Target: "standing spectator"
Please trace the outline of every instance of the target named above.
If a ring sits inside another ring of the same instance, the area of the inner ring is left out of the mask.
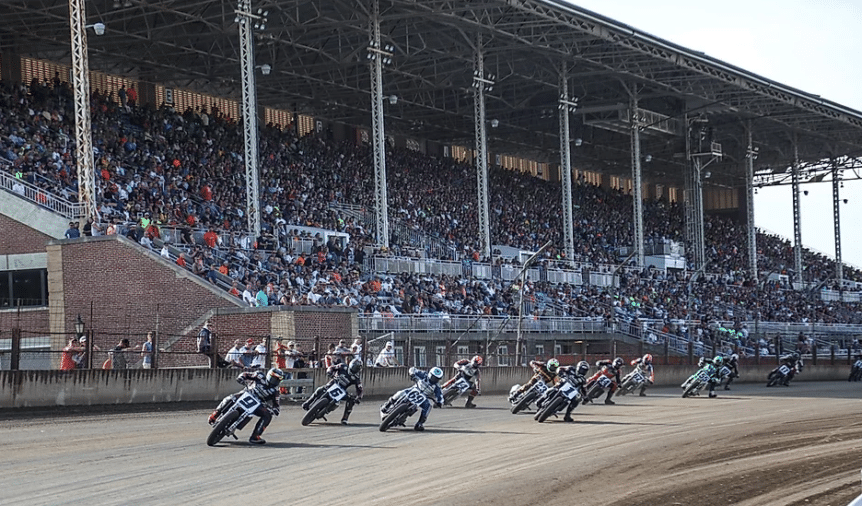
[[[338,345],[335,350],[335,363],[346,363],[350,361],[351,355],[351,351],[346,345],[346,340],[342,339],[338,341]]]
[[[70,335],[68,345],[63,348],[61,357],[60,370],[72,370],[76,369],[77,365],[76,357],[85,350],[79,345],[76,337]]]
[[[361,337],[357,336],[354,340],[353,345],[352,343],[350,352],[353,358],[357,358],[362,359],[362,341]]]
[[[398,365],[392,341],[387,341],[384,347],[379,354],[375,362],[375,367],[394,367]]]
[[[213,228],[209,228],[207,232],[203,236],[204,243],[210,248],[216,248],[218,244],[219,239]]]
[[[78,238],[80,237],[80,231],[78,230],[76,222],[70,222],[69,227],[65,233],[65,236],[67,239]]]
[[[130,86],[127,90],[127,99],[128,107],[134,107],[136,104],[136,100],[137,102],[138,95],[136,91],[133,86]]]
[[[146,342],[143,343],[141,348],[142,366],[143,369],[152,369],[153,353],[153,332],[148,332],[146,338]]]
[[[111,363],[111,369],[127,369],[127,362],[126,351],[130,346],[129,338],[124,338],[109,352]]]
[[[326,354],[324,356],[324,360],[323,367],[328,368],[336,363],[336,347],[334,343],[329,343]]]
[[[254,340],[250,338],[246,342],[245,346],[240,349],[241,356],[241,360],[243,368],[252,368],[252,364],[255,356],[256,356]]]
[[[234,345],[227,353],[225,358],[231,367],[243,368],[242,355],[242,348],[240,340],[235,340]]]
[[[206,355],[208,359],[210,367],[212,367],[212,358],[211,354],[212,350],[212,333],[209,327],[209,322],[206,321],[200,331],[197,338],[197,352]]]
[[[252,285],[250,283],[246,285],[246,289],[243,292],[242,297],[243,301],[251,307],[257,307],[257,300],[254,294]]]
[[[252,361],[252,367],[256,369],[262,369],[266,367],[267,347],[267,341],[268,337],[262,337],[260,342],[255,348],[255,355]]]
[[[287,368],[287,355],[288,347],[283,344],[283,337],[276,337],[276,347],[274,351],[274,358],[276,363],[276,367],[283,370]],[[285,371],[286,377],[284,378],[288,379],[290,373]]]
[[[123,110],[127,110],[127,93],[124,85],[121,85],[120,89],[118,91],[118,95],[120,102],[121,107]]]

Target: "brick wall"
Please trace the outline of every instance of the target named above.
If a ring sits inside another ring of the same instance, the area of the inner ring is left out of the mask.
[[[49,312],[47,308],[39,308],[35,309],[10,309],[0,311],[0,338],[9,338],[9,331],[13,328],[18,328],[22,330],[22,337],[46,336],[49,332]]]
[[[34,253],[44,253],[47,242],[53,239],[49,236],[37,231],[30,227],[0,213],[0,230],[2,230],[0,241],[0,254],[4,255]]]

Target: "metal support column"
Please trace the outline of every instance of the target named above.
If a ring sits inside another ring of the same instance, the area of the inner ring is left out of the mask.
[[[749,121],[746,128],[747,132],[746,174],[747,208],[747,240],[749,263],[749,270],[751,279],[757,282],[758,276],[757,255],[756,232],[754,214],[754,186],[753,182],[754,172],[754,161],[757,156],[757,151],[753,146],[753,141],[751,127],[751,122]]]
[[[562,200],[564,223],[564,247],[567,262],[572,262],[574,258],[574,238],[573,215],[572,180],[571,176],[572,172],[570,149],[570,127],[569,123],[570,103],[568,92],[566,64],[562,63],[560,74],[560,94],[561,98],[559,110],[560,118],[560,149],[561,165],[560,170],[562,178]]]
[[[384,125],[382,71],[383,61],[379,54],[371,52],[370,56],[372,129],[373,133],[373,151],[375,182],[375,194],[376,242],[377,247],[389,247],[388,212],[388,204],[386,170],[385,136]],[[379,18],[379,0],[372,0],[372,14],[369,28],[372,47],[379,50],[381,41]]]
[[[685,228],[687,244],[687,251],[692,253],[686,256],[691,260],[693,265],[686,267],[697,272],[705,268],[705,243],[703,221],[702,174],[702,139],[699,131],[693,131],[691,122],[686,117],[686,123],[688,127],[686,135],[686,158],[689,162],[685,177],[685,188],[684,192],[685,208]],[[691,138],[694,134],[698,137],[697,152],[693,152]]]
[[[489,81],[485,76],[482,48],[482,37],[480,33],[477,37],[476,51],[474,58],[474,112],[478,201],[479,241],[483,257],[487,258],[491,257],[490,223],[489,216],[488,189],[487,144],[485,118],[485,107],[484,92]]]
[[[794,271],[795,269],[794,281],[800,283],[799,289],[803,281],[802,272],[802,248],[801,221],[800,201],[799,197],[800,187],[798,147],[795,137],[793,144],[794,152],[794,156],[792,170],[792,191],[793,213],[794,237]]]
[[[78,201],[85,206],[86,217],[91,218],[96,216],[94,159],[93,155],[90,101],[90,92],[85,0],[69,0],[70,24],[71,33],[73,84],[74,91],[76,150],[78,179]]]
[[[257,101],[254,68],[254,54],[252,28],[253,18],[251,0],[238,0],[238,7],[236,11],[239,35],[242,88],[242,107],[241,111],[243,124],[246,195],[246,214],[248,231],[256,239],[261,233],[259,180],[259,142]]]
[[[832,176],[832,189],[833,211],[836,271],[836,277],[840,287],[843,281],[843,265],[841,247],[840,216],[839,204],[840,204],[839,192],[841,173],[835,161],[833,161]]]
[[[633,240],[635,252],[637,250],[637,265],[639,269],[643,269],[645,263],[644,246],[643,208],[642,185],[641,157],[640,148],[640,131],[642,127],[640,123],[640,118],[638,112],[638,101],[637,96],[633,94],[630,101],[631,135],[632,175],[633,193],[633,200],[634,234]]]

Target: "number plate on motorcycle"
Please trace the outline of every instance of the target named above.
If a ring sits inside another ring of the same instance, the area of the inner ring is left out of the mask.
[[[702,382],[708,382],[709,380],[709,375],[704,372],[700,372],[698,375],[698,379]]]
[[[790,368],[786,365],[782,365],[779,369],[779,373],[783,375],[786,375],[790,373]]]
[[[604,376],[601,376],[598,380],[598,384],[603,388],[607,388],[611,385],[611,381],[608,377]]]
[[[414,389],[407,392],[407,399],[412,403],[417,406],[422,404],[426,402],[427,398],[424,394]]]
[[[340,401],[346,394],[346,392],[341,386],[337,384],[333,384],[327,391],[333,400]]]
[[[639,373],[635,373],[632,377],[633,381],[636,383],[640,383],[644,381],[644,380],[643,376]]]
[[[463,378],[459,378],[455,383],[454,386],[461,392],[463,392],[470,388],[470,383]]]
[[[578,392],[576,387],[570,383],[566,382],[560,388],[560,393],[569,399],[575,398]]]

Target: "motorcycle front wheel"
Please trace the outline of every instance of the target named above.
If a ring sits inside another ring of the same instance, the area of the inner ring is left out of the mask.
[[[536,420],[540,423],[542,423],[551,416],[559,412],[564,406],[567,402],[567,400],[561,396],[558,396],[550,402],[545,404],[545,405],[539,413]]]
[[[444,400],[444,405],[450,405],[458,397],[459,393],[458,389],[454,387],[450,387],[450,388],[446,390],[443,394]]]
[[[213,446],[221,441],[226,436],[226,429],[234,423],[241,414],[237,411],[233,411],[219,421],[213,429],[207,439],[207,446]]]
[[[511,410],[512,414],[516,414],[520,411],[526,409],[535,399],[537,395],[535,391],[529,391],[523,395],[521,399],[512,406]]]
[[[383,432],[392,427],[395,423],[403,418],[404,420],[408,416],[407,413],[411,407],[409,404],[402,404],[393,409],[393,411],[384,418],[379,427],[379,431]]]
[[[686,398],[693,394],[698,388],[699,386],[699,382],[695,381],[694,381],[686,388],[682,395],[682,398]]]
[[[327,412],[327,410],[331,401],[328,395],[324,395],[313,404],[303,418],[301,422],[302,426],[306,426],[318,419],[323,417]]]

